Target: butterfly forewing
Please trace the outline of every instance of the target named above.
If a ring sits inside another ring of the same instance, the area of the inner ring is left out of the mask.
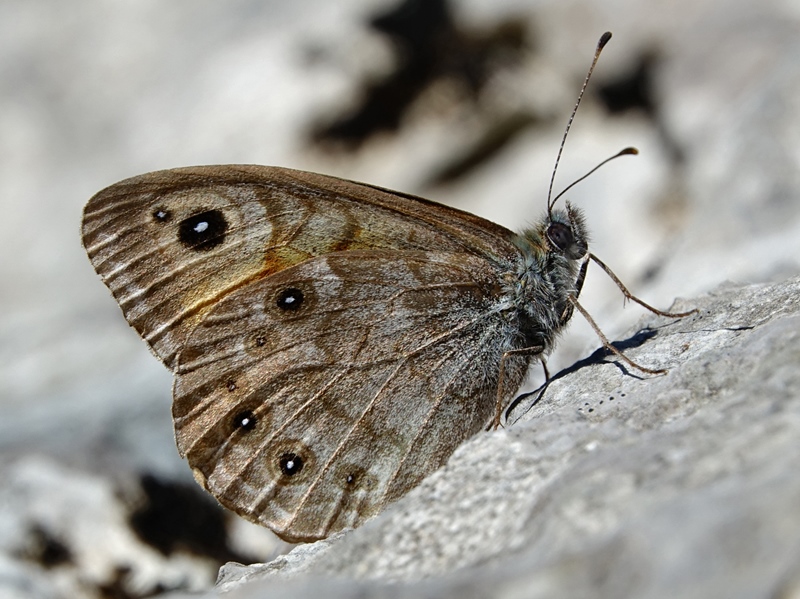
[[[491,282],[498,280],[496,265],[470,254],[411,251],[347,251],[316,258],[234,290],[212,308],[191,333],[180,356],[176,376],[173,408],[178,446],[206,488],[226,506],[292,540],[316,540],[344,527],[357,525],[409,489],[444,462],[459,443],[484,427],[494,412],[499,361],[514,327],[504,316]],[[523,377],[527,360],[521,358],[509,371]]]
[[[212,306],[237,288],[313,257],[337,251],[367,249],[450,251],[473,253],[504,263],[516,254],[512,232],[476,216],[427,201],[362,184],[300,171],[258,166],[210,166],[159,171],[122,181],[96,194],[84,208],[83,241],[93,265],[117,299],[127,319],[168,367],[173,368],[176,356],[192,328]]]

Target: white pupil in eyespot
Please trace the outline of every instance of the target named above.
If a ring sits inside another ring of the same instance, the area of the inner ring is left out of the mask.
[[[209,228],[209,225],[207,221],[204,221],[197,223],[194,228],[195,233],[201,233],[205,231]]]
[[[296,300],[296,298],[295,297],[290,295],[291,296],[287,296],[284,300],[285,303],[288,304],[294,303]]]

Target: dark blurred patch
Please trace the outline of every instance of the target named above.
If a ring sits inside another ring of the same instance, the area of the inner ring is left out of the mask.
[[[397,58],[396,70],[381,80],[364,82],[361,102],[355,109],[316,129],[312,135],[313,141],[323,145],[335,144],[337,150],[355,150],[371,136],[379,132],[397,130],[405,114],[419,96],[433,83],[446,78],[457,82],[466,97],[475,100],[488,79],[497,69],[518,59],[526,46],[527,24],[521,19],[511,19],[487,29],[468,31],[457,26],[446,0],[405,0],[400,4],[386,13],[373,18],[368,25],[389,38]]]
[[[471,146],[466,148],[461,154],[457,155],[443,165],[430,176],[427,185],[433,186],[446,184],[456,180],[495,156],[527,128],[538,123],[540,119],[527,111],[502,116],[485,130],[483,136]]]
[[[639,110],[653,121],[659,132],[662,142],[669,153],[671,158],[676,165],[683,162],[683,151],[669,132],[664,123],[660,112],[655,83],[657,71],[661,64],[658,53],[654,50],[649,50],[642,53],[631,69],[617,78],[599,85],[595,94],[612,114],[620,113],[631,110]]]
[[[130,526],[142,541],[152,546],[167,557],[177,550],[208,557],[223,563],[229,561],[248,563],[256,561],[255,557],[240,554],[229,547],[223,509],[199,488],[193,485],[158,480],[150,474],[141,477],[141,485],[146,497],[145,503],[130,515]]]
[[[618,113],[633,109],[641,109],[649,118],[654,118],[656,113],[656,107],[654,87],[654,74],[658,61],[655,52],[650,51],[642,54],[634,65],[633,68],[616,79],[598,85],[596,92],[597,96],[611,113]]]
[[[35,525],[30,530],[27,545],[21,556],[25,559],[35,562],[48,569],[63,565],[71,564],[73,560],[72,553],[67,545],[58,539],[52,534],[44,528],[39,525]]]

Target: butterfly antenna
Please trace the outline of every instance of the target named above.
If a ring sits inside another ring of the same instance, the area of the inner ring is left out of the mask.
[[[549,186],[547,200],[548,216],[551,217],[552,210],[555,200],[551,200],[554,181],[566,139],[588,84],[601,52],[612,36],[611,32],[605,32],[600,38],[597,45],[593,60],[585,78],[576,103],[570,116],[562,138],[556,159]],[[564,193],[562,192],[556,199]],[[600,166],[599,164],[594,170]]]
[[[634,147],[627,147],[616,154],[604,160],[597,165],[584,175],[574,181],[552,199],[548,206],[548,212],[553,205],[568,191],[578,183],[584,180],[604,165],[610,161],[625,155],[638,155],[638,149]]]

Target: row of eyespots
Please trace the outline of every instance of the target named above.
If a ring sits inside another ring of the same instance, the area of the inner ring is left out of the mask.
[[[284,452],[276,459],[280,470],[285,477],[290,478],[300,473],[303,469],[306,463],[303,457],[297,453],[291,452]],[[258,420],[255,414],[250,410],[245,410],[235,415],[233,421],[233,429],[242,431],[248,433],[256,429]],[[352,487],[357,482],[358,478],[357,473],[351,472],[345,475],[345,481],[347,485]]]

